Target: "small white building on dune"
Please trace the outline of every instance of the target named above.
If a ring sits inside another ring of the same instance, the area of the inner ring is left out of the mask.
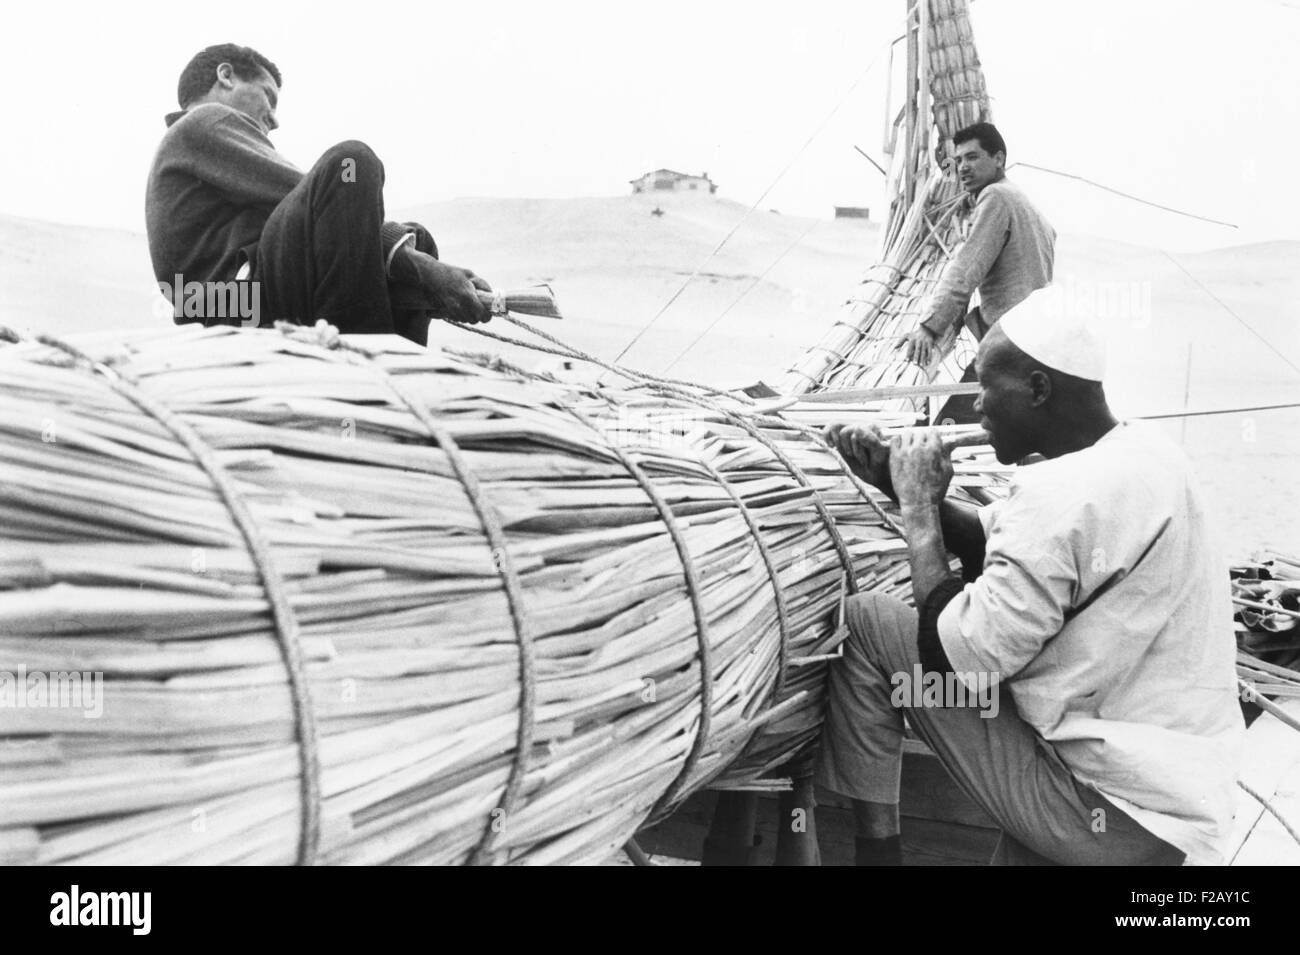
[[[630,181],[635,194],[666,191],[679,192],[706,192],[711,195],[717,191],[718,186],[709,179],[707,172],[697,176],[662,168],[645,174],[640,178]]]

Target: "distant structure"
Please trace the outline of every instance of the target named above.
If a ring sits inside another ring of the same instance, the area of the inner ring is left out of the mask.
[[[856,207],[834,206],[834,218],[839,219],[870,219],[870,211],[868,207]]]
[[[630,182],[632,186],[634,194],[663,191],[687,192],[692,191],[716,193],[718,186],[709,179],[707,172],[697,176],[668,169],[658,169]]]

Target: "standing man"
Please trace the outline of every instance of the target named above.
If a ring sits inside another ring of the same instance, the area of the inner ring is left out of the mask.
[[[328,149],[306,176],[277,152],[268,137],[274,128],[282,74],[270,60],[251,48],[225,44],[206,48],[191,59],[178,80],[179,111],[165,117],[168,127],[153,161],[146,192],[146,221],[155,278],[174,301],[186,288],[210,289],[193,300],[215,304],[252,298],[259,313],[235,315],[211,305],[203,315],[177,305],[177,323],[264,324],[280,319],[310,324],[322,318],[344,332],[399,333],[424,345],[430,316],[465,322],[487,322],[491,313],[476,293],[491,288],[471,271],[439,262],[434,240],[422,226],[384,221],[382,163],[366,144],[348,140]],[[221,292],[251,281],[252,295],[226,297]]]
[[[978,342],[1001,316],[1035,290],[1050,285],[1053,273],[1055,230],[1021,190],[1006,178],[1006,145],[999,131],[991,123],[978,123],[960,130],[953,136],[955,171],[966,193],[970,219],[968,236],[947,264],[929,300],[920,326],[907,336],[907,358],[926,368],[931,363],[936,345],[946,332],[964,321]],[[938,420],[973,421],[970,396],[957,396],[946,404]],[[967,311],[974,290],[979,289],[980,306]],[[974,365],[967,369],[962,381],[974,382]]]
[[[975,363],[981,389],[975,406],[1000,462],[1011,463],[1037,451],[1048,460],[1017,470],[1007,498],[976,511],[945,499],[953,468],[933,430],[914,431],[886,445],[875,430],[832,426],[826,435],[860,476],[899,501],[909,549],[915,610],[894,597],[871,593],[850,599],[844,659],[833,670],[817,782],[854,800],[859,864],[900,864],[898,805],[904,716],[957,782],[1004,830],[997,859],[1035,864],[1223,864],[1245,727],[1235,692],[1235,648],[1227,568],[1211,536],[1200,490],[1180,449],[1154,427],[1116,420],[1104,399],[1102,344],[1085,325],[1056,308],[1038,309],[1047,292],[1039,292],[1006,314],[983,338]],[[966,584],[949,574],[949,550],[972,571]]]

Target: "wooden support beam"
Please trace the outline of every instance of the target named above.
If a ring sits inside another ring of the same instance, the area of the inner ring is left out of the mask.
[[[754,792],[738,791],[726,791],[719,793],[709,830],[702,849],[702,866],[747,866],[753,864],[756,822],[758,806],[758,794]]]
[[[811,777],[795,779],[791,790],[780,793],[778,798],[776,855],[774,864],[780,866],[817,866],[821,864],[815,815],[814,786]]]
[[[930,0],[918,0],[917,108],[915,154],[910,157],[912,166],[916,170],[918,181],[924,181],[929,167],[929,149],[932,133],[929,78],[930,70],[929,58],[930,44]]]
[[[913,160],[918,121],[916,107],[919,48],[918,41],[919,7],[926,0],[908,0],[906,43],[907,56],[904,107],[906,111],[905,129],[903,209],[911,208],[916,185],[916,172]]]
[[[833,391],[818,392],[800,397],[798,405],[817,404],[839,404],[843,403],[932,396],[969,395],[978,394],[980,387],[977,382],[943,384],[935,383],[907,386],[888,386],[864,389],[848,389]]]

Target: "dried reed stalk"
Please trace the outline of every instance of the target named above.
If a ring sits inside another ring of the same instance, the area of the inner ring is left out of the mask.
[[[500,828],[497,861],[540,864],[602,861],[642,826],[681,771],[701,721],[701,658],[681,560],[658,513],[613,452],[621,448],[637,460],[674,514],[699,577],[712,657],[711,730],[695,768],[661,814],[703,785],[771,786],[770,772],[800,754],[819,732],[826,663],[845,633],[837,621],[845,575],[830,532],[812,508],[813,495],[734,419],[744,414],[807,475],[846,543],[859,589],[908,595],[906,547],[878,512],[885,498],[851,480],[812,431],[742,404],[707,407],[678,393],[598,390],[502,373],[392,337],[356,337],[371,362],[325,347],[313,332],[190,328],[82,336],[76,342],[186,421],[218,455],[268,541],[296,618],[320,735],[323,862],[464,863],[479,842],[509,778],[520,717],[519,655],[495,556],[447,456],[373,365],[392,377],[454,437],[502,522],[535,638],[536,730],[519,802]],[[294,860],[300,828],[299,766],[290,691],[260,578],[209,478],[158,422],[53,348],[27,342],[0,349],[0,672],[102,672],[102,715],[72,707],[6,706],[0,735],[0,858],[41,863],[282,863]],[[718,474],[749,508],[773,563],[787,611],[790,664],[777,694],[780,643],[775,590],[753,533]],[[956,495],[997,482],[986,450],[957,454]]]
[[[513,313],[558,319],[562,318],[552,290],[546,284],[525,289],[501,292],[478,292],[479,299],[491,308],[494,315],[503,315]]]

